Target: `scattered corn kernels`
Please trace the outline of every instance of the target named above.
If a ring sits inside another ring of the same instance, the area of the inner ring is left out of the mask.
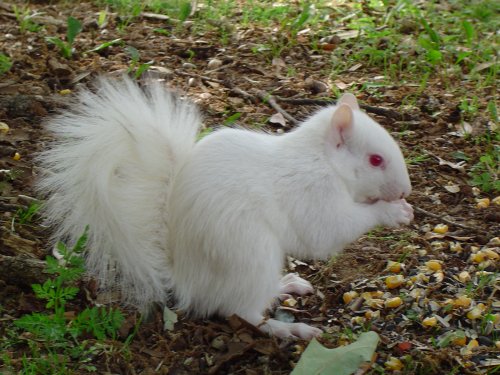
[[[393,297],[395,298],[390,298],[385,301],[385,307],[390,308],[395,308],[400,306],[403,302],[401,298],[399,297]]]
[[[401,270],[401,264],[400,262],[390,261],[389,259],[386,269],[391,272],[395,273],[399,273]]]
[[[476,199],[476,207],[481,209],[489,207],[490,203],[490,199],[488,198],[482,198],[480,199]]]
[[[423,326],[428,327],[432,327],[436,326],[437,322],[437,318],[435,317],[428,317],[424,319],[423,318],[422,324]]]
[[[470,306],[472,299],[464,295],[463,295],[458,297],[453,301],[453,305],[456,307],[462,307],[466,308]]]
[[[389,370],[395,371],[399,371],[403,369],[404,365],[403,364],[398,358],[394,357],[391,356],[384,364],[385,368]]]
[[[13,160],[17,161],[21,159],[21,156],[17,151],[12,158]]]
[[[389,276],[385,279],[385,283],[387,287],[387,288],[392,289],[396,288],[402,285],[405,280],[403,275],[395,275],[393,276]]]
[[[345,304],[347,304],[351,302],[354,298],[358,297],[359,294],[355,291],[350,291],[343,294],[343,300]]]
[[[462,271],[458,276],[459,281],[463,283],[465,283],[471,280],[471,275],[466,271]]]
[[[433,228],[433,232],[440,234],[444,234],[444,233],[448,232],[448,226],[445,224],[438,224]]]
[[[425,263],[425,264],[427,268],[433,271],[440,271],[442,268],[441,262],[438,260],[430,260]]]
[[[0,122],[0,133],[4,133],[4,134],[8,133],[10,129],[8,125],[4,122]]]

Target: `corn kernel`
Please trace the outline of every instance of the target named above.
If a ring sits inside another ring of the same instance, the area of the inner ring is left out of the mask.
[[[0,122],[0,133],[6,134],[8,133],[10,129],[8,125],[4,122]]]
[[[488,198],[484,198],[480,199],[476,199],[476,207],[481,209],[489,207],[490,203],[490,199]]]
[[[500,349],[500,340],[495,342],[495,347],[498,349]]]
[[[436,282],[440,283],[441,282],[444,280],[444,273],[442,271],[438,271],[434,273],[434,277]]]
[[[481,252],[477,252],[479,253],[471,254],[470,259],[473,263],[480,263],[484,261],[486,257],[487,256],[483,253]]]
[[[463,283],[465,283],[471,280],[471,276],[470,276],[469,272],[465,271],[462,271],[458,276],[459,281]]]
[[[428,317],[424,319],[423,318],[422,324],[423,326],[428,327],[432,327],[436,326],[437,322],[437,318],[435,317]]]
[[[403,364],[398,358],[394,357],[391,356],[384,364],[386,369],[394,371],[398,371],[402,370],[404,366]]]
[[[361,316],[356,316],[351,319],[352,324],[353,323],[359,325],[361,325],[365,323],[365,318]]]
[[[453,301],[453,305],[456,307],[462,307],[466,308],[470,306],[472,299],[464,295],[463,295],[458,297]]]
[[[382,291],[376,290],[378,291],[371,291],[370,293],[373,299],[374,298],[381,298],[384,294],[384,292]]]
[[[64,90],[60,90],[59,93],[61,95],[67,95],[71,93],[72,91],[69,89],[62,89]]]
[[[497,260],[500,258],[500,255],[493,250],[489,248],[486,248],[481,251],[484,255],[490,259]]]
[[[466,316],[471,320],[475,320],[481,317],[483,312],[482,309],[476,306],[476,307],[469,311]]]
[[[479,346],[479,344],[477,340],[475,339],[472,340],[471,339],[467,346],[467,348],[471,350]]]
[[[461,243],[457,242],[453,242],[449,244],[449,246],[450,250],[454,252],[461,252],[463,249]]]
[[[343,294],[343,300],[345,304],[347,304],[351,302],[354,298],[358,297],[358,293],[355,291],[350,291]]]
[[[386,285],[389,289],[393,289],[398,287],[402,285],[405,280],[403,275],[396,275],[392,276],[388,276],[385,280]]]
[[[475,187],[473,187],[472,190],[472,192],[474,196],[478,196],[481,192],[479,188]]]
[[[385,307],[390,308],[395,308],[400,306],[403,302],[401,298],[399,297],[393,297],[395,298],[390,298],[385,301]]]
[[[284,306],[293,307],[297,305],[297,300],[296,300],[293,298],[289,298],[285,300],[282,303]]]
[[[363,292],[361,295],[361,297],[365,300],[371,300],[373,298],[371,293],[369,292]]]
[[[21,159],[21,156],[17,151],[12,158],[13,160],[17,161]]]
[[[488,243],[488,245],[495,246],[500,246],[500,237],[495,237],[491,239]]]
[[[439,224],[434,227],[433,232],[440,234],[444,234],[444,233],[448,232],[448,226],[445,224]]]
[[[365,313],[365,318],[369,320],[376,319],[380,318],[380,311],[378,310],[375,311],[371,310],[367,310]]]
[[[442,268],[441,262],[438,260],[430,260],[425,263],[428,269],[432,270],[433,271],[440,271]]]
[[[391,272],[395,273],[399,273],[401,270],[401,263],[399,262],[392,261],[388,261],[387,267],[386,269]]]
[[[458,337],[452,340],[452,344],[456,345],[457,346],[465,346],[466,344],[466,337],[464,336],[460,337]]]

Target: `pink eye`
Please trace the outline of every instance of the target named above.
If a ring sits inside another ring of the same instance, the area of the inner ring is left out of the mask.
[[[382,165],[384,160],[383,157],[377,154],[372,154],[374,155],[370,155],[369,160],[371,165],[375,167],[378,167]]]

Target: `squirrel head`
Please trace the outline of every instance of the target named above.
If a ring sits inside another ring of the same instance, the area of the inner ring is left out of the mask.
[[[385,129],[363,112],[362,112],[356,99],[352,94],[344,94],[339,100],[337,106],[330,108],[330,115],[326,138],[327,154],[332,166],[341,177],[354,200],[363,203],[374,203],[379,200],[391,201],[404,198],[411,193],[411,185],[403,155],[398,145],[394,139]]]

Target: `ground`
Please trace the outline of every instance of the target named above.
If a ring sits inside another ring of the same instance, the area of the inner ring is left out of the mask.
[[[39,168],[34,161],[35,154],[49,146],[50,136],[42,126],[54,111],[64,107],[78,87],[87,85],[99,74],[118,75],[128,73],[140,79],[161,79],[199,104],[205,118],[206,133],[215,126],[241,126],[278,133],[286,132],[321,105],[347,91],[354,93],[367,111],[397,139],[406,158],[414,190],[408,200],[416,210],[413,224],[397,229],[381,229],[368,233],[329,262],[288,259],[287,268],[313,283],[316,294],[284,300],[274,313],[277,317],[310,323],[326,331],[319,341],[329,349],[354,342],[362,332],[375,331],[381,337],[374,357],[358,373],[474,374],[493,373],[500,369],[499,203],[499,145],[497,103],[498,4],[489,1],[393,2],[320,2],[316,4],[255,2],[160,2],[116,1],[50,2],[40,0],[29,3],[10,1],[0,3],[0,368],[3,373],[65,373],[182,374],[205,373],[286,374],[294,368],[308,342],[265,337],[237,317],[194,320],[180,312],[172,329],[164,329],[164,316],[159,308],[146,319],[131,309],[122,309],[125,319],[117,334],[100,339],[89,334],[67,345],[85,349],[73,356],[14,324],[22,315],[45,311],[45,303],[34,295],[30,285],[47,280],[43,261],[52,250],[49,242],[50,228],[45,227],[37,209],[44,198],[32,190]],[[100,293],[92,279],[78,281],[79,294],[66,305],[65,317],[70,323],[85,307],[95,305]],[[74,25],[74,44],[68,44],[67,16],[80,20],[83,30]]]

